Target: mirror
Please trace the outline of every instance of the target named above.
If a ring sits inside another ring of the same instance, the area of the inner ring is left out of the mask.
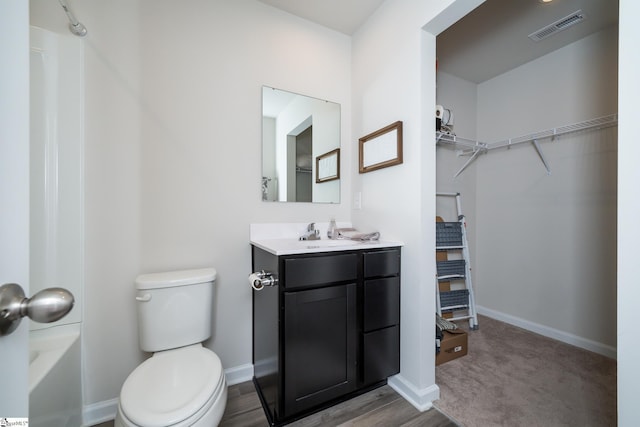
[[[262,133],[262,183],[261,188],[263,201],[329,203],[340,203],[340,104],[264,86],[262,90],[262,112],[263,116]]]

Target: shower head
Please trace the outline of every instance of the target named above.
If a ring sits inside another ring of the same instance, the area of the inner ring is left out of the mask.
[[[87,32],[87,31],[86,27],[82,24],[83,23],[77,22],[74,24],[70,22],[68,26],[70,31],[75,35],[81,37],[82,37],[86,36]]]
[[[74,15],[71,11],[66,3],[66,0],[58,0],[66,15],[69,21],[68,27],[72,34],[78,36],[83,37],[87,34],[87,30],[85,26],[76,19]]]

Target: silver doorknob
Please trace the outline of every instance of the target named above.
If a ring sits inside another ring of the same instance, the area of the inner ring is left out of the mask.
[[[66,289],[57,287],[49,288],[42,290],[38,292],[30,298],[26,298],[22,287],[17,284],[11,283],[0,286],[0,336],[8,335],[14,331],[18,326],[22,317],[27,316],[33,320],[40,323],[48,323],[56,321],[62,318],[71,311],[75,302],[73,295]]]

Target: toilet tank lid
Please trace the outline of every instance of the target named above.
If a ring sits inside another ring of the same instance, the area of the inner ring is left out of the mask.
[[[136,288],[140,290],[172,287],[211,282],[215,281],[216,277],[216,270],[213,268],[205,268],[201,269],[196,269],[157,273],[144,274],[137,277],[135,282]]]

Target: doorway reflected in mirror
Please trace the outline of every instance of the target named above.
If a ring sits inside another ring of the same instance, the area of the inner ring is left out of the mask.
[[[326,154],[340,149],[340,121],[341,109],[339,104],[265,86],[262,90],[262,111],[263,115],[262,136],[262,173],[261,192],[263,201],[327,203],[340,203],[339,162],[335,178],[318,180],[318,165],[316,159]]]

